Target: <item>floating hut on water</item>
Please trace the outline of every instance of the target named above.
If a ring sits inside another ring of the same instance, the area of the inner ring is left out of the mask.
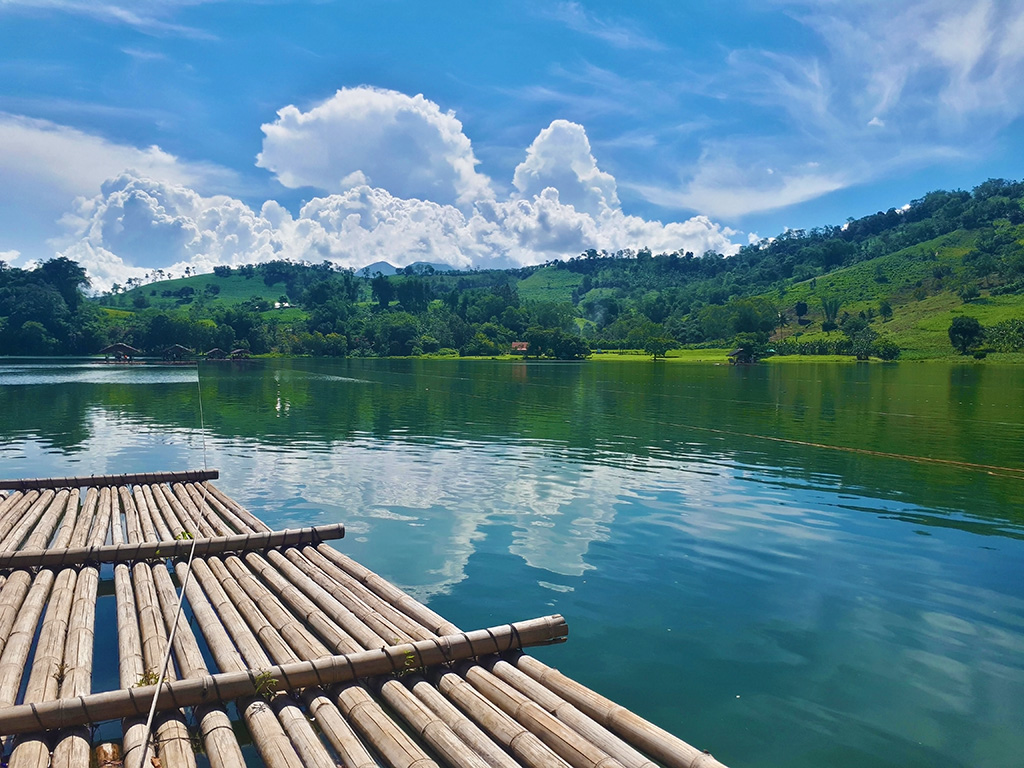
[[[228,353],[224,350],[220,348],[213,348],[205,353],[204,357],[208,360],[220,360],[228,358]]]
[[[533,768],[721,768],[720,762],[523,652],[528,646],[565,642],[566,621],[555,615],[467,633],[325,542],[343,536],[343,525],[275,532],[210,482],[216,470],[8,481],[0,481],[0,730],[4,757],[12,767],[88,766],[93,749],[98,761],[115,759],[136,768],[153,755],[161,768],[194,767],[198,749],[213,768],[241,768],[246,765],[237,734],[248,732],[263,763],[270,768],[316,767],[473,768],[529,766]],[[119,690],[92,692],[94,654],[118,649]],[[101,580],[112,582],[117,621],[96,623],[96,609]],[[120,721],[120,743],[93,744],[96,724]],[[188,608],[179,622],[177,585],[182,584]],[[145,718],[152,705],[157,714],[148,740]],[[168,658],[166,683],[156,686]]]
[[[180,344],[173,344],[165,349],[163,353],[163,360],[169,362],[181,362],[189,360],[194,356],[194,351]]]
[[[101,349],[97,354],[103,354],[106,360],[113,356],[115,362],[132,362],[134,358],[142,354],[142,351],[124,343],[119,342],[107,346]]]
[[[234,360],[241,359],[247,359],[250,357],[250,353],[248,349],[242,348],[238,348],[231,351],[230,358]]]

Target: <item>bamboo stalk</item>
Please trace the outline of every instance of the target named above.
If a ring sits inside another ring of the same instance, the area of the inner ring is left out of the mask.
[[[376,766],[376,762],[343,717],[337,707],[320,688],[311,686],[302,691],[303,700],[309,711],[317,721],[322,731],[345,765],[354,768],[368,768]],[[174,488],[175,494],[183,498],[191,511],[186,511],[185,506],[173,496],[168,495],[168,505],[171,509],[164,508],[165,513],[176,518],[179,524],[184,520],[189,520],[196,530],[206,533],[224,532],[225,528],[214,528],[198,511],[204,503],[203,496],[205,492],[196,491],[196,505],[191,504],[182,486],[177,484]]]
[[[63,516],[69,495],[66,491],[62,496],[49,491],[41,495],[33,492],[25,495],[18,503],[19,515],[29,509],[27,516],[37,517],[38,523],[34,531],[29,537],[28,544],[35,545],[49,539]],[[0,659],[5,648],[33,580],[28,572],[20,570],[13,573],[4,581],[3,588],[0,592]],[[21,541],[21,536],[12,536],[3,540],[3,549],[16,546]],[[33,510],[38,504],[42,507],[39,516]],[[0,704],[3,704],[2,684],[0,684]],[[64,541],[70,540],[70,528]],[[43,577],[45,581],[50,577]]]
[[[519,761],[532,768],[546,768],[550,766],[569,768],[569,764],[560,757],[531,732],[513,718],[494,706],[471,685],[455,673],[446,673],[439,676],[436,681],[438,691],[460,710],[470,716],[474,722],[497,742],[510,751]],[[436,709],[436,701],[431,704],[430,698],[425,698],[426,703]]]
[[[7,534],[17,522],[24,511],[35,499],[38,495],[38,491],[30,491],[25,493],[18,491],[3,499],[0,503],[0,551],[15,547],[14,542],[9,542],[6,538]]]
[[[157,696],[158,712],[257,695],[268,687],[283,691],[293,691],[319,685],[330,685],[391,674],[413,668],[406,663],[412,658],[418,666],[430,667],[487,654],[549,643],[565,636],[566,626],[563,617],[555,615],[445,637],[348,654],[328,655],[315,659],[268,666],[258,672],[250,668],[211,675],[206,674],[165,683]],[[94,694],[82,694],[45,703],[22,704],[0,710],[0,734],[6,735],[59,728],[123,718],[147,712],[157,686],[148,685]]]
[[[0,480],[0,490],[50,489],[75,489],[87,487],[94,487],[160,483],[165,482],[190,482],[211,480],[219,478],[219,470],[194,470],[153,473],[140,473],[42,478]]]
[[[223,588],[211,571],[205,560],[197,560],[192,563],[196,580],[207,595],[217,617],[217,622],[203,627],[212,651],[214,640],[226,658],[217,660],[222,669],[261,669],[271,666],[264,651],[225,593]],[[272,710],[287,736],[285,741],[296,757],[292,763],[287,762],[287,750],[279,741],[268,744],[270,760],[282,755],[282,764],[330,767],[332,760],[312,729],[299,707],[285,694],[270,696],[270,710],[262,702],[252,699],[246,709],[252,715]],[[193,524],[176,516],[161,488],[154,487],[160,503],[152,509],[153,517],[147,524],[152,528],[154,523],[186,530]],[[225,653],[226,649],[220,642],[230,634],[231,640],[226,641],[234,653]],[[219,627],[226,631],[222,638],[215,630]],[[258,738],[257,731],[249,727],[254,739]],[[184,564],[180,564],[179,572],[183,572]],[[166,523],[162,522],[161,514],[166,518]]]
[[[277,718],[260,698],[249,696],[238,699],[237,708],[248,726],[260,755],[269,768],[285,768],[298,764],[299,758]],[[187,585],[186,596],[216,663],[222,670],[239,671],[247,668],[198,582],[196,578],[191,578]],[[176,568],[180,580],[184,581],[186,563],[177,563]]]
[[[380,692],[392,707],[401,712],[415,728],[429,740],[433,748],[450,760],[459,754],[466,761],[475,761],[473,739],[466,743],[460,742],[456,731],[433,709],[428,710],[408,695],[408,691],[397,680],[386,680],[380,686]],[[554,754],[522,726],[499,711],[482,697],[477,694],[470,697],[468,709],[486,725],[507,736],[503,743],[527,759],[527,764],[539,768],[562,763]],[[481,731],[452,706],[444,714],[464,732],[482,736]],[[349,716],[357,716],[359,711],[358,701],[353,701],[350,687],[339,690],[339,703]],[[309,580],[292,578],[293,582],[301,586],[303,591],[314,595],[318,607],[328,612],[332,611],[330,600],[316,594]],[[247,524],[245,511],[225,497],[226,505],[212,504],[221,511],[229,504],[236,513],[233,522],[235,526]],[[292,591],[292,609],[304,615],[312,611],[311,606],[296,602]],[[275,578],[273,569],[265,568],[259,571],[261,576],[272,585]],[[286,572],[288,568],[278,553],[269,553],[268,557]],[[410,758],[399,750],[389,755],[389,760],[406,761]],[[381,727],[372,721],[362,726],[368,730],[370,739],[380,737],[370,729]],[[475,751],[480,756],[492,756],[494,751],[493,745],[490,750],[483,748]],[[353,615],[337,604],[343,614],[330,614],[344,622],[344,614]],[[364,625],[363,629],[379,642],[381,638]],[[246,560],[256,566],[257,556],[247,556]],[[288,553],[290,559],[298,563],[295,551]],[[279,587],[278,594],[289,594]],[[260,522],[249,516],[254,525]],[[452,675],[461,684],[462,679]]]
[[[227,515],[235,527],[242,527],[244,530],[247,525],[257,529],[262,525],[257,519],[248,514],[245,510],[225,496],[221,495],[223,503],[219,503],[216,499],[211,506],[217,508],[218,512]],[[525,736],[526,740],[532,739],[540,749],[543,754],[541,759],[532,764],[538,767],[557,764],[558,762],[554,755],[541,744],[530,734],[526,733]],[[394,686],[400,686],[400,684],[393,680],[384,683],[381,687],[381,692],[387,696],[391,696],[394,700],[406,703],[405,697],[401,697],[398,691],[394,690]],[[465,716],[457,712],[453,721],[456,725],[460,725],[463,733],[475,730],[479,732]],[[350,714],[356,714],[358,711],[354,702],[348,702],[343,697],[351,695],[347,689],[343,689],[339,692],[339,704],[344,706],[347,702],[350,705],[345,710]],[[355,634],[362,634],[356,632],[354,628],[346,621],[343,615],[332,613],[333,616],[343,622],[347,628]],[[313,596],[322,598],[317,600],[317,604],[322,608],[329,611],[331,608],[329,604],[325,604],[321,594]],[[393,754],[389,757],[393,760],[398,760],[409,759],[399,750],[397,754]],[[375,636],[367,626],[363,628],[369,633],[370,641],[363,637],[364,644],[372,643]],[[310,592],[308,580],[300,579],[296,582],[302,585],[304,591]],[[283,568],[285,567],[279,558],[275,558],[274,553],[270,553],[269,557],[274,560],[276,564]],[[422,730],[425,723],[430,721],[426,718],[414,725],[419,729]],[[407,704],[405,714],[409,716],[417,711]],[[444,753],[445,743],[439,743],[433,746]],[[294,552],[289,552],[289,558],[298,563],[300,559],[296,557]],[[502,714],[497,712],[485,701],[483,705],[497,715]],[[524,747],[524,739],[520,738],[518,744]],[[527,751],[534,744],[525,744]],[[487,754],[487,751],[480,750],[477,754]],[[344,612],[345,610],[339,603],[338,607]],[[453,735],[457,732],[449,726]],[[349,618],[353,617],[351,612],[347,612]],[[522,732],[525,730],[520,726],[518,731]],[[365,727],[372,727],[372,723],[364,726]],[[234,512],[227,509],[228,504]],[[375,640],[379,641],[381,639],[378,635]],[[195,498],[196,493],[192,492],[192,497]],[[471,749],[472,747],[472,742],[468,742]],[[554,757],[554,762],[549,759]],[[251,561],[253,558],[246,558]],[[391,706],[396,706],[393,702]],[[389,626],[388,631],[392,628]],[[211,489],[211,485],[207,484]]]
[[[0,531],[3,535],[3,550],[8,551],[16,549],[25,541],[26,537],[31,538],[30,533],[34,527],[41,524],[46,512],[56,495],[54,491],[44,491],[46,492],[25,494],[0,527]],[[42,546],[47,545],[44,541]]]
[[[527,674],[542,681],[553,692],[591,720],[611,731],[628,745],[649,754],[672,768],[689,768],[699,766],[710,768],[724,768],[721,763],[705,752],[698,749],[560,673],[527,654],[523,654],[516,663]],[[388,606],[401,607],[402,612],[426,628],[437,626],[440,635],[458,630],[455,626],[368,569],[325,544],[315,548],[319,555],[339,569],[333,575],[337,578],[344,574],[356,580],[367,592],[361,594],[378,612],[385,613]],[[594,732],[591,723],[571,716],[577,725],[590,733]],[[601,741],[610,748],[615,743],[602,734]],[[629,762],[628,753],[617,746],[616,751]],[[366,593],[377,596],[379,602],[375,603]],[[561,708],[563,715],[571,710]],[[308,554],[309,546],[302,553]]]
[[[23,549],[16,552],[0,553],[0,568],[61,567],[94,564],[174,559],[188,556],[194,543],[189,539],[170,539],[117,545],[106,545],[61,549]],[[344,538],[344,524],[329,525],[272,532],[249,533],[230,536],[195,539],[195,556],[201,557],[228,552],[242,552],[299,546],[322,541]]]
[[[725,768],[725,766],[708,753],[698,749],[615,703],[530,656],[523,654],[516,659],[514,666],[576,706],[585,713],[670,768]]]
[[[302,658],[312,658],[329,655],[328,648],[294,618],[268,589],[254,579],[237,557],[228,557],[226,565],[214,557],[209,564],[235,605],[276,661],[280,663]],[[391,764],[399,767],[435,765],[421,748],[400,729],[381,725],[392,722],[366,689],[360,685],[350,685],[336,690],[338,707],[353,722],[357,729]],[[318,616],[316,623],[320,631],[328,633],[337,642],[353,648],[354,642],[323,618]],[[317,612],[313,610],[301,614],[309,622]]]
[[[14,580],[23,574],[24,578],[17,581],[29,584],[29,576],[23,571],[16,572],[4,587],[4,596],[11,599],[3,605],[6,612],[13,619],[0,660],[0,708],[12,705],[17,698],[39,620],[54,581],[55,575],[52,570],[44,570],[37,574],[20,603],[15,608],[13,599],[16,595],[9,594],[21,587]],[[63,490],[51,498],[51,505],[54,509],[53,519],[63,519],[57,538],[65,547],[70,540],[74,524],[74,514],[64,516],[67,509],[77,510],[77,491],[72,494]]]
[[[232,730],[231,722],[221,702],[196,706],[194,712],[209,760],[212,768],[244,768],[245,761]],[[187,623],[179,619],[174,641],[175,654],[181,667],[182,676],[186,679],[207,678],[209,673],[198,644]],[[169,633],[174,623],[178,597],[168,571],[162,567],[153,567],[152,571],[166,627]]]
[[[143,656],[134,593],[131,583],[131,572],[128,564],[120,563],[114,567],[117,619],[120,685],[122,689],[130,689],[138,683],[145,671],[145,661]],[[140,760],[145,728],[144,720],[139,717],[124,718],[122,723],[123,743],[123,759],[125,768],[138,768]],[[118,493],[125,517],[129,538],[137,541],[139,537],[138,513],[131,495],[127,486],[119,486]],[[116,545],[124,542],[120,510],[113,509],[111,522],[112,542]]]
[[[62,569],[56,575],[41,627],[25,692],[25,700],[37,703],[49,702],[56,699],[66,671],[65,656],[65,644],[78,572],[72,569]],[[50,749],[44,734],[33,734],[16,740],[9,762],[10,768],[29,768],[48,765]],[[70,542],[76,544],[85,541],[98,498],[98,492],[91,488],[87,493],[85,503],[75,522]],[[66,514],[70,516],[78,513],[78,490],[70,494],[74,502],[69,502]]]
[[[144,563],[137,563],[132,567],[133,583],[138,614],[143,656],[147,671],[151,671],[158,675],[164,660],[164,653],[167,646],[167,634],[161,613],[150,567]],[[162,768],[194,767],[196,762],[185,717],[180,711],[165,712],[154,722],[155,740]],[[142,486],[143,493],[139,494],[137,485],[134,497],[143,534],[151,540],[156,539],[151,525],[147,525],[150,500],[147,496],[148,486]],[[176,677],[173,658],[167,669],[166,679],[173,681]]]
[[[453,707],[446,711],[438,712],[437,708],[427,706],[396,679],[379,680],[378,690],[388,704],[405,719],[445,760],[454,764],[476,764],[478,760],[493,760],[495,750],[479,728]],[[278,553],[270,553],[270,557],[280,569],[281,574],[264,563],[260,568],[256,556],[247,556],[247,561],[258,569],[259,575],[273,587],[282,580],[282,573],[290,574],[292,582],[302,588],[329,617],[335,618],[367,648],[386,639],[364,625],[354,626],[352,622],[358,622],[355,616],[333,600],[328,593],[308,578],[304,578],[305,570],[287,561]],[[532,760],[531,764],[539,767],[549,765],[554,755],[521,727],[516,725],[511,728],[513,735],[508,742],[518,739],[521,752]],[[477,700],[475,710],[485,723],[491,722],[496,714],[486,701]],[[312,604],[300,602],[292,593],[291,608],[303,614],[313,610]],[[286,590],[278,585],[276,592],[286,595]],[[298,561],[297,553],[289,552],[289,557]],[[413,661],[412,666],[431,666]]]
[[[78,573],[70,615],[64,654],[64,671],[59,693],[62,699],[85,695],[91,692],[95,618],[99,576],[98,568],[86,566]],[[51,764],[53,768],[76,768],[88,762],[91,749],[91,741],[88,728],[81,727],[64,734],[55,747]],[[88,544],[96,547],[105,541],[111,516],[112,496],[110,487],[100,489],[98,503],[92,507],[87,503],[83,511],[83,518],[95,511],[95,521],[88,535]]]

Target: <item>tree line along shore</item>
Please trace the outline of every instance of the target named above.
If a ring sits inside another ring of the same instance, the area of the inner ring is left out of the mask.
[[[627,357],[722,358],[724,348],[743,361],[801,355],[890,360],[969,357],[1019,362],[1024,356],[1024,183],[991,179],[970,191],[933,191],[906,206],[810,230],[792,230],[748,246],[729,257],[713,252],[588,251],[565,259],[519,269],[452,271],[419,264],[390,275],[339,269],[327,261],[317,264],[276,261],[252,265],[216,267],[213,273],[172,277],[160,269],[99,294],[89,296],[90,276],[74,261],[59,256],[28,270],[0,263],[0,355],[84,355],[119,341],[152,356],[177,343],[200,354],[215,348],[276,355],[490,357],[509,355],[563,359]]]

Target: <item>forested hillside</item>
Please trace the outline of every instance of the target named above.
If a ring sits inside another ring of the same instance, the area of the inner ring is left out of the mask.
[[[528,341],[531,354],[567,358],[584,357],[593,349],[644,349],[655,354],[677,346],[738,344],[762,354],[855,354],[861,357],[930,357],[955,353],[948,329],[957,317],[977,318],[980,331],[961,351],[1024,351],[1024,183],[990,180],[971,191],[933,191],[905,207],[806,231],[793,229],[727,257],[717,253],[587,252],[541,266],[505,271],[439,272],[410,268],[394,276],[361,276],[324,262],[314,265],[279,262],[230,268],[174,280],[137,281],[89,301],[82,296],[88,278],[74,262],[57,258],[29,271],[0,265],[0,350],[5,354],[89,354],[109,342],[122,341],[154,354],[176,342],[195,349],[246,347],[254,353],[331,355],[508,354],[514,341]]]

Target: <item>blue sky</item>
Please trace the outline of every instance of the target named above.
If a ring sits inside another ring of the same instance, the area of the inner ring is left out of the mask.
[[[160,268],[175,271],[288,258],[358,267],[373,262],[443,261],[461,266],[512,266],[574,255],[587,247],[734,252],[741,244],[791,228],[833,223],[902,204],[935,188],[970,188],[990,177],[1024,177],[1024,2],[1013,0],[677,2],[401,2],[204,2],[200,0],[0,0],[0,260],[23,265],[61,253],[84,263],[100,288]]]

